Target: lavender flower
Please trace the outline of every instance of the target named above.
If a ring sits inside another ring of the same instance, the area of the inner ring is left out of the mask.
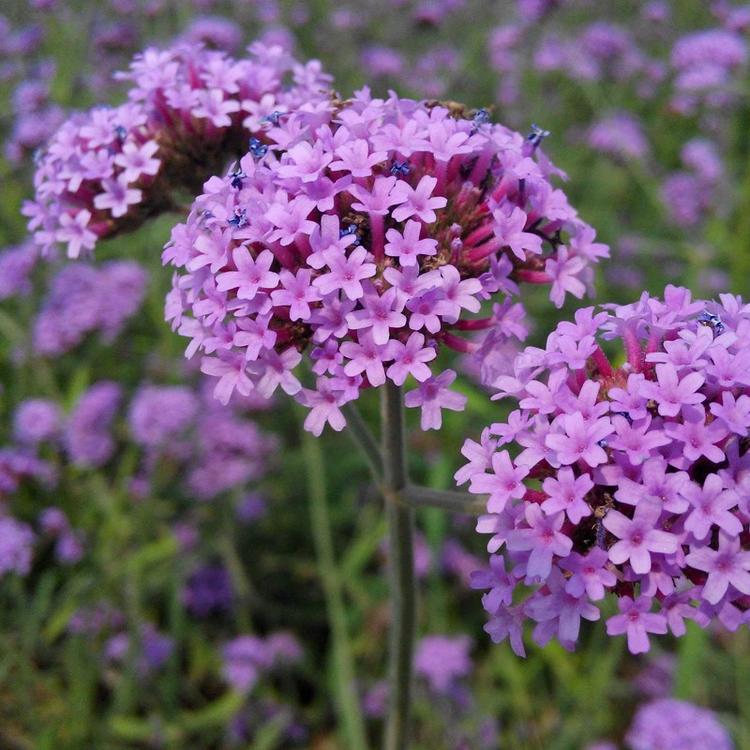
[[[322,100],[329,79],[315,62],[301,66],[280,48],[255,44],[250,47],[250,58],[235,60],[222,52],[206,50],[199,45],[184,43],[165,50],[150,48],[137,57],[119,78],[131,83],[128,102],[117,107],[96,109],[70,117],[51,138],[38,164],[34,179],[36,198],[23,207],[35,240],[43,255],[61,243],[72,259],[91,252],[99,239],[137,226],[147,218],[172,207],[174,191],[186,187],[194,193],[211,173],[219,168],[225,155],[233,152],[251,136],[259,135],[268,123],[267,119],[301,104]],[[295,79],[288,89],[282,81],[289,72]]]
[[[626,635],[631,653],[648,651],[650,634],[685,634],[685,618],[705,626],[715,619],[734,629],[743,618],[750,592],[750,556],[745,540],[750,514],[745,498],[746,441],[750,430],[750,350],[746,333],[750,328],[750,307],[732,295],[721,295],[720,302],[693,301],[689,290],[668,286],[663,301],[644,294],[636,304],[579,309],[573,321],[560,323],[542,349],[528,348],[516,358],[512,374],[498,379],[499,396],[519,400],[506,422],[493,424],[477,444],[468,440],[463,450],[470,463],[456,475],[459,482],[470,480],[470,492],[488,495],[488,515],[479,520],[478,530],[493,535],[488,547],[492,554],[505,547],[507,565],[494,556],[490,571],[476,575],[473,585],[489,590],[482,601],[492,617],[487,629],[497,640],[510,636],[514,650],[521,654],[520,624],[525,618],[536,622],[533,639],[541,644],[554,637],[571,650],[578,639],[580,619],[599,620],[598,602],[610,591],[618,598],[619,613],[606,620],[609,635]],[[623,341],[626,364],[615,368],[601,346],[614,339]],[[521,581],[534,589],[524,600],[514,594]]]
[[[35,536],[29,525],[9,517],[0,517],[0,577],[11,571],[23,577],[30,572]]]
[[[469,674],[472,668],[472,664],[469,655],[471,640],[466,636],[453,637],[437,635],[423,637],[417,647],[414,659],[414,666],[415,672],[426,680],[431,690],[438,694],[447,694],[457,681]]]
[[[701,750],[708,748],[715,750],[733,750],[734,745],[727,731],[721,724],[713,712],[687,702],[673,699],[660,699],[647,704],[639,709],[627,734],[626,741],[632,750]]]
[[[443,107],[401,99],[377,100],[364,91],[342,106],[325,105],[291,112],[266,132],[225,178],[212,178],[196,201],[188,221],[176,227],[162,258],[179,269],[165,311],[174,328],[192,339],[187,353],[203,352],[202,371],[217,378],[215,395],[225,403],[233,393],[271,395],[279,388],[310,409],[305,428],[319,435],[326,424],[339,431],[346,423],[340,408],[367,387],[414,378],[419,387],[406,395],[406,406],[421,407],[423,429],[439,428],[442,408],[462,410],[465,398],[449,390],[453,371],[435,372],[431,363],[440,344],[466,353],[479,346],[457,334],[491,328],[496,317],[464,319],[480,310],[481,301],[497,293],[508,296],[518,290],[513,280],[552,285],[551,299],[560,306],[568,293],[581,297],[591,277],[591,265],[608,253],[548,179],[556,172],[534,142],[468,112],[455,114]],[[304,388],[297,374],[304,350],[309,348],[316,379],[315,388]],[[499,305],[494,314],[504,316],[507,310]],[[545,214],[554,204],[554,218]]]
[[[47,356],[58,356],[80,344],[85,336],[95,331],[100,331],[105,340],[110,341],[116,337],[128,319],[139,309],[144,296],[147,277],[144,268],[130,261],[113,261],[98,267],[80,262],[63,267],[53,279],[41,309],[34,323],[33,336],[33,347],[37,353]]]
[[[35,445],[41,442],[52,440],[58,436],[62,422],[62,414],[58,405],[50,400],[42,399],[29,399],[20,403],[16,409],[14,416],[14,435],[19,442],[30,445]]]
[[[196,570],[191,574],[183,594],[183,601],[190,612],[197,617],[205,617],[212,613],[226,611],[231,607],[234,595],[229,574],[225,567],[220,565],[207,565]]]
[[[74,464],[90,468],[95,468],[104,464],[111,456],[116,447],[111,432],[111,426],[121,399],[121,389],[115,382],[102,381],[89,388],[80,398],[68,420],[64,432],[64,441],[67,454]]]

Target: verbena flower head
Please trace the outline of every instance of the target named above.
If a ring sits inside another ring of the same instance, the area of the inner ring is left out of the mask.
[[[730,89],[732,74],[747,61],[747,44],[741,35],[730,30],[717,28],[693,32],[679,38],[672,49],[670,63],[675,72],[674,86],[676,93],[672,105],[679,111],[692,112],[700,103],[715,107],[728,104],[734,96]]]
[[[35,535],[28,525],[9,517],[0,517],[0,578],[11,571],[24,577],[29,572],[31,565]]]
[[[518,282],[549,284],[551,300],[560,307],[567,293],[581,298],[592,275],[591,265],[608,252],[549,179],[558,172],[537,148],[545,132],[536,127],[528,138],[490,121],[487,113],[396,98],[373,99],[363,90],[350,102],[294,112],[250,144],[250,151],[225,177],[209,179],[185,223],[176,226],[162,258],[179,269],[165,311],[174,328],[191,339],[187,355],[203,354],[202,371],[217,378],[216,395],[225,402],[234,391],[271,396],[279,387],[310,409],[306,427],[318,435],[327,422],[337,431],[346,424],[340,406],[356,398],[363,387],[382,385],[388,379],[400,386],[411,376],[418,386],[406,395],[407,406],[421,407],[423,429],[440,427],[442,409],[462,409],[464,398],[449,389],[456,373],[432,365],[441,344],[462,352],[475,348],[460,333],[516,323],[518,315],[508,314]],[[309,351],[316,386],[303,388],[299,367],[304,350]],[[488,316],[471,318],[490,297],[502,301]]]
[[[69,458],[74,464],[84,467],[99,467],[106,463],[114,452],[116,446],[112,433],[112,423],[115,418],[123,392],[118,384],[110,381],[99,381],[81,395],[65,426],[64,438],[65,448]]]
[[[59,128],[38,160],[34,178],[36,199],[24,208],[36,243],[44,254],[61,244],[72,259],[93,250],[98,239],[135,227],[149,217],[174,207],[175,192],[185,188],[195,195],[205,179],[221,168],[233,154],[242,154],[248,138],[291,109],[323,99],[329,79],[314,61],[302,66],[280,47],[252,44],[249,57],[236,60],[221,52],[208,50],[197,44],[182,43],[166,50],[148,49],[134,59],[129,70],[118,77],[132,83],[128,102],[116,107],[102,107],[74,115]],[[290,87],[284,81],[289,73],[294,81]]]
[[[734,750],[734,745],[729,734],[713,711],[687,702],[674,699],[660,699],[647,704],[639,709],[628,732],[626,739],[628,747],[637,750],[703,750],[709,748],[713,750]]]
[[[447,694],[461,678],[467,677],[473,667],[470,656],[471,642],[468,636],[458,636],[430,635],[422,638],[416,648],[414,669],[416,673],[425,679],[431,690],[437,694]]]
[[[139,309],[144,296],[148,277],[145,268],[132,261],[110,261],[98,266],[82,262],[78,262],[63,266],[51,280],[48,291],[33,325],[32,345],[35,353],[45,356],[59,356],[80,344],[87,335],[98,331],[107,342],[114,340],[127,322]]]
[[[60,408],[55,402],[45,399],[29,399],[20,403],[14,414],[13,427],[14,437],[21,443],[29,445],[36,445],[41,442],[51,440],[57,437],[61,428],[62,420],[62,413]]]
[[[527,620],[535,621],[534,640],[541,645],[554,637],[571,650],[578,639],[581,619],[599,620],[599,603],[610,593],[615,595],[620,612],[606,620],[609,635],[626,635],[631,653],[648,651],[650,634],[684,634],[686,618],[705,626],[716,619],[732,630],[747,620],[750,591],[749,498],[750,374],[750,307],[731,295],[722,295],[719,302],[693,301],[689,290],[668,286],[662,300],[644,294],[636,304],[580,309],[572,321],[560,323],[542,348],[528,348],[516,358],[512,375],[501,379],[499,397],[511,397],[518,402],[505,421],[487,427],[479,442],[467,441],[462,451],[470,462],[455,475],[460,484],[470,480],[470,492],[490,496],[477,530],[490,534],[491,570],[475,575],[474,586],[490,590],[482,600],[491,617],[487,630],[498,641],[509,636],[515,651],[522,653],[521,625]],[[622,347],[612,360],[603,352],[617,341]]]

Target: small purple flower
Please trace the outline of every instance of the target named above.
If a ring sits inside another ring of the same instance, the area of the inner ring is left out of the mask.
[[[465,405],[467,397],[448,388],[456,378],[455,370],[447,370],[437,376],[433,376],[421,383],[418,388],[407,393],[404,402],[406,406],[410,408],[421,407],[421,426],[422,430],[435,429],[440,429],[442,422],[442,409],[461,411]]]
[[[668,698],[653,701],[639,708],[627,733],[626,742],[632,750],[700,750],[734,750],[734,745],[727,730],[723,727],[714,712],[687,702]]]
[[[648,633],[657,634],[665,634],[667,630],[666,618],[659,614],[651,613],[652,599],[646,596],[640,596],[634,602],[628,595],[618,599],[618,606],[620,614],[610,617],[606,623],[608,635],[617,635],[626,634],[630,653],[635,654],[647,652],[650,648]]]
[[[14,435],[20,442],[32,445],[51,440],[57,437],[61,428],[62,420],[62,413],[58,405],[51,401],[44,399],[30,399],[20,403],[14,415]]]
[[[472,668],[469,652],[471,648],[471,640],[466,636],[459,636],[453,637],[437,635],[424,636],[418,644],[414,658],[414,666],[415,672],[426,680],[430,688],[434,693],[444,695],[449,693],[451,689],[459,679],[467,676]]]
[[[572,547],[572,541],[561,531],[565,514],[545,515],[538,505],[527,505],[525,512],[525,518],[528,528],[519,528],[512,532],[508,540],[508,549],[531,552],[526,567],[526,577],[529,582],[535,579],[545,580],[549,576],[554,555],[564,557],[569,553]]]

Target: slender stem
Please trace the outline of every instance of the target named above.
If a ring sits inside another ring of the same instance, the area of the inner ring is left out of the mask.
[[[454,513],[473,515],[481,515],[486,513],[486,502],[481,498],[464,492],[452,490],[442,490],[412,485],[408,485],[404,490],[401,498],[404,503],[414,508],[423,507],[436,508]]]
[[[349,435],[361,450],[364,457],[367,462],[374,481],[379,485],[382,480],[383,470],[383,458],[377,441],[353,401],[343,405],[342,410],[346,416]]]
[[[401,389],[389,381],[382,388],[382,415],[383,493],[388,524],[391,621],[389,652],[389,711],[384,740],[384,750],[407,750],[410,739],[410,722],[412,687],[412,667],[416,618],[416,600],[413,545],[414,511],[400,502],[400,492],[407,486],[403,406]]]
[[[366,734],[359,703],[341,582],[334,555],[333,536],[328,509],[325,475],[324,458],[319,441],[303,430],[302,439],[304,459],[309,486],[310,514],[312,531],[331,632],[333,659],[333,678],[335,682],[336,700],[346,738],[346,747],[355,750],[367,750]]]

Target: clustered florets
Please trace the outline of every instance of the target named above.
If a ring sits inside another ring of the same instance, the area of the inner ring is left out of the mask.
[[[311,409],[305,426],[318,435],[326,423],[339,430],[346,424],[340,408],[366,386],[379,386],[388,379],[400,387],[410,375],[420,386],[406,395],[406,406],[422,406],[422,428],[439,428],[442,408],[462,409],[464,398],[448,389],[456,374],[449,370],[435,372],[430,364],[440,343],[464,353],[476,346],[457,334],[502,325],[506,315],[511,328],[518,315],[507,315],[518,282],[550,284],[552,301],[561,306],[567,292],[581,298],[591,277],[591,265],[608,252],[548,178],[558,173],[538,148],[544,133],[536,128],[528,139],[490,121],[486,112],[400,99],[376,100],[363,90],[352,101],[291,113],[250,143],[250,151],[225,177],[208,180],[187,221],[174,229],[163,259],[179,269],[166,309],[175,330],[192,339],[187,354],[204,353],[202,371],[220,378],[215,393],[225,401],[234,390],[270,395],[279,387]],[[317,385],[306,389],[298,378],[303,350],[309,349]],[[488,316],[466,320],[466,313],[479,313],[482,302],[499,293],[504,301]]]
[[[648,633],[683,635],[685,618],[704,626],[716,619],[732,630],[747,620],[750,591],[750,484],[750,306],[727,294],[718,302],[693,301],[688,290],[668,286],[663,301],[645,295],[634,305],[579,309],[573,322],[560,323],[543,349],[527,348],[515,361],[513,375],[500,380],[498,397],[512,396],[519,404],[504,420],[485,429],[479,442],[467,441],[462,452],[470,462],[456,473],[459,484],[470,480],[470,492],[488,495],[487,515],[481,518],[477,530],[490,534],[491,569],[475,575],[474,586],[490,590],[482,598],[491,618],[486,630],[498,641],[509,636],[515,652],[523,653],[522,624],[527,619],[536,622],[533,639],[541,644],[556,636],[565,647],[574,648],[582,619],[596,620],[601,616],[597,605],[609,591],[615,594],[620,612],[606,621],[609,635],[626,634],[633,653],[649,650]],[[622,339],[627,360],[620,367],[611,363],[599,342]],[[512,443],[521,449],[512,455],[505,446]],[[529,597],[519,595],[524,585],[532,588]]]
[[[174,207],[175,195],[181,188],[196,194],[204,180],[223,167],[228,154],[243,154],[247,140],[289,109],[303,106],[314,109],[316,101],[324,101],[329,80],[315,61],[302,66],[280,47],[255,44],[249,48],[250,57],[236,60],[222,52],[207,50],[198,45],[182,44],[167,50],[149,49],[135,58],[128,71],[119,76],[132,83],[128,102],[116,107],[102,107],[74,115],[60,127],[38,158],[34,181],[36,198],[23,208],[41,253],[48,253],[57,245],[63,245],[72,259],[93,250],[98,239],[135,227],[149,217]],[[293,85],[285,86],[285,76],[292,73]]]

